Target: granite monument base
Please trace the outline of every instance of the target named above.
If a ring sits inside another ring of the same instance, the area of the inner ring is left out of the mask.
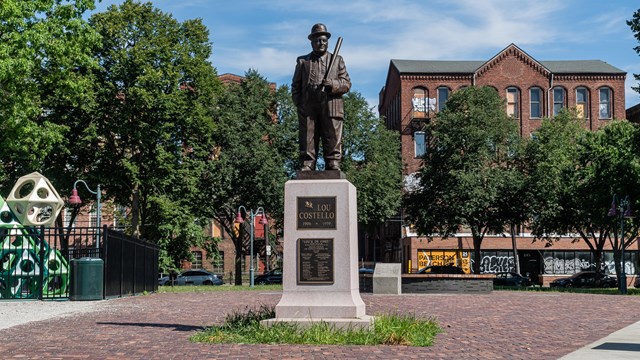
[[[302,180],[290,180],[285,185],[284,261],[283,266],[283,296],[275,308],[276,318],[264,320],[262,324],[269,325],[279,322],[295,323],[303,327],[322,322],[328,323],[340,328],[368,328],[373,324],[373,318],[366,315],[365,305],[360,296],[357,255],[357,203],[355,187],[344,178],[330,179],[325,178],[315,179],[309,176]]]

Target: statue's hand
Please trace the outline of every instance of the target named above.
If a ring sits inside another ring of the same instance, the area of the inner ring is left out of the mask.
[[[326,91],[329,92],[331,91],[333,83],[332,80],[328,79],[324,79],[326,80],[323,80],[322,84]]]

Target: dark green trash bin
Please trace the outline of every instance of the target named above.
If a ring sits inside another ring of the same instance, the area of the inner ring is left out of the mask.
[[[85,258],[73,259],[71,261],[70,292],[70,300],[103,300],[103,288],[104,260],[97,258],[83,257]]]

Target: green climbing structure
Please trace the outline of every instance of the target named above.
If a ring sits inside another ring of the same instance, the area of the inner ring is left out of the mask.
[[[25,228],[18,220],[4,199],[0,195],[0,299],[19,298],[38,298],[40,286],[42,281],[42,297],[49,297],[62,296],[67,293],[69,282],[69,264],[59,251],[50,247],[46,241],[41,241],[36,230]]]

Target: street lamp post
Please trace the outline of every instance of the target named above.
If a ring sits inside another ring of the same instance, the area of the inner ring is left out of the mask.
[[[621,200],[614,193],[611,207],[607,215],[612,217],[619,216],[620,222],[620,228],[621,268],[619,290],[621,294],[627,294],[627,285],[624,252],[625,248],[624,237],[624,218],[634,218],[631,208],[630,200],[628,195]]]
[[[97,185],[97,189],[95,191],[91,190],[87,184],[84,180],[76,180],[73,185],[72,194],[69,198],[69,203],[76,205],[81,204],[82,202],[78,194],[77,187],[76,189],[78,183],[82,183],[90,193],[96,195],[97,202],[96,207],[97,205],[96,213],[97,219],[96,223],[97,225],[96,244],[96,248],[99,249],[100,247],[101,223],[101,195],[100,184]]]
[[[262,207],[258,207],[255,211],[253,209],[247,210],[244,206],[240,205],[238,209],[236,218],[234,223],[243,223],[242,210],[244,210],[245,214],[249,215],[250,225],[250,287],[254,287],[254,252],[253,248],[255,228],[255,219],[257,215],[261,224],[266,225],[268,222],[266,218],[266,213]],[[265,235],[266,238],[266,232]]]

